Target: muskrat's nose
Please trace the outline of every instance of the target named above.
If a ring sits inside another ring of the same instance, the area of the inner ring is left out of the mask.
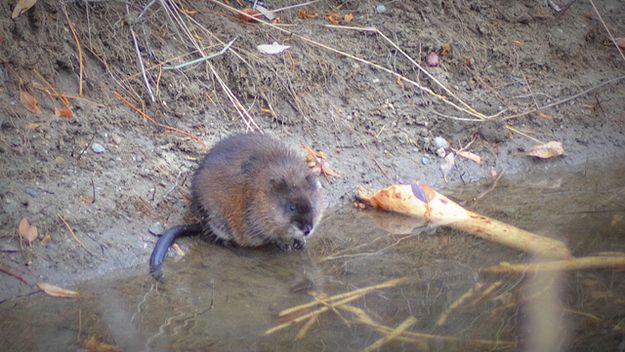
[[[310,234],[313,228],[313,225],[311,224],[306,224],[302,229],[304,236],[306,236]]]

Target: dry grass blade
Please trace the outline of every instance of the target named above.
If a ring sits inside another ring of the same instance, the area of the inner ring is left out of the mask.
[[[345,293],[332,296],[325,299],[325,302],[331,302],[354,296],[358,296],[379,289],[394,287],[403,284],[407,282],[407,278],[398,278],[389,280],[380,284],[369,286]],[[322,304],[320,301],[316,300],[305,304],[280,311],[278,315],[281,316],[289,315],[298,311],[313,307]]]
[[[470,289],[462,295],[455,301],[447,307],[447,309],[440,314],[435,324],[435,326],[439,327],[443,325],[447,320],[450,314],[459,308],[463,304],[471,298],[475,296],[478,291],[483,287],[483,283],[478,282]]]
[[[85,245],[77,236],[67,221],[59,214],[58,216],[59,218],[64,224],[72,236],[79,244],[82,248],[90,254],[94,256],[95,256],[94,253],[89,250]]]
[[[306,335],[307,333],[317,320],[319,316],[314,316],[309,319],[302,327],[298,332],[295,338],[295,340],[299,340],[303,339]]]
[[[413,325],[417,320],[413,317],[409,317],[392,331],[363,350],[366,352],[370,352],[378,349],[387,343],[391,341]]]
[[[406,282],[406,278],[389,280],[381,284],[376,285],[337,295],[326,298],[322,301],[318,300],[302,305],[281,311],[278,316],[289,315],[302,310],[319,305],[326,305],[311,312],[298,316],[293,319],[269,329],[265,331],[264,335],[268,335],[293,325],[300,322],[311,318],[330,310],[360,298],[375,290],[383,288],[393,287]]]
[[[402,342],[410,343],[422,348],[424,341],[440,342],[453,344],[464,343],[481,348],[495,349],[509,349],[517,345],[514,341],[494,340],[484,340],[480,339],[474,340],[468,340],[453,336],[436,335],[424,333],[403,331],[394,338]],[[386,335],[392,333],[395,329],[383,325],[376,322],[362,309],[349,305],[340,305],[339,309],[350,312],[356,316],[356,322],[362,324],[369,326],[382,335]]]
[[[63,11],[64,13],[72,34],[76,43],[77,48],[79,56],[79,96],[83,96],[83,55],[82,46],[75,29],[73,24],[70,19],[64,6]]]
[[[285,29],[268,22],[256,18],[246,13],[221,2],[216,0],[209,0],[212,2],[244,17],[252,19],[263,25],[265,25],[299,39],[313,45],[330,51],[340,55],[360,62],[376,68],[393,75],[394,77],[399,78],[451,106],[460,111],[477,117],[482,120],[489,118],[470,107],[464,108],[454,103],[445,97],[435,93],[435,92],[428,88],[421,85],[417,82],[406,77],[388,68],[332,47],[291,31]],[[358,27],[343,27],[346,28],[353,29]],[[370,28],[368,30],[376,31],[376,29]]]
[[[143,118],[151,122],[157,126],[165,129],[170,131],[177,132],[186,136],[196,141],[201,144],[204,149],[208,147],[206,143],[196,136],[189,132],[175,127],[159,123],[155,121],[155,119],[148,115],[140,109],[133,104],[127,99],[117,92],[115,90],[114,94],[116,98],[133,110]]]

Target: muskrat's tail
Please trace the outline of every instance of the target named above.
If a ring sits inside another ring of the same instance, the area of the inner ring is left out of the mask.
[[[160,236],[154,248],[149,261],[151,275],[158,280],[162,277],[162,264],[169,248],[175,240],[179,237],[199,234],[202,230],[202,226],[199,224],[183,225],[178,225],[170,228]]]

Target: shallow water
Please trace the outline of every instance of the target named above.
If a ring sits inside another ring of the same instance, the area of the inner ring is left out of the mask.
[[[63,299],[37,295],[7,301],[0,305],[0,339],[5,345],[2,350],[19,351],[44,350],[75,350],[88,338],[129,351],[215,350],[236,351],[361,351],[381,338],[380,325],[393,329],[412,316],[416,320],[406,331],[430,335],[412,335],[412,341],[387,341],[381,351],[431,350],[625,351],[625,270],[599,269],[552,275],[480,275],[479,269],[505,261],[516,263],[531,260],[526,254],[447,229],[412,229],[414,222],[391,214],[345,208],[329,212],[304,252],[285,254],[271,248],[256,250],[231,250],[207,244],[196,238],[181,241],[190,250],[183,258],[167,258],[164,266],[165,282],[157,283],[147,274],[147,265],[93,280],[76,287],[82,296],[78,299]],[[502,179],[494,190],[480,196],[490,185],[473,185],[445,192],[468,208],[519,227],[566,242],[576,257],[605,252],[625,252],[625,168],[588,167],[572,172],[537,174],[514,180]],[[312,301],[313,292],[330,296],[377,284],[396,278],[406,279],[396,286],[376,290],[349,303],[349,308],[329,309],[310,322],[305,336],[295,339],[309,318],[266,336],[265,331],[287,320],[278,318],[278,311]],[[475,286],[477,292],[450,311],[449,307]],[[356,313],[363,312],[372,320],[365,324]]]

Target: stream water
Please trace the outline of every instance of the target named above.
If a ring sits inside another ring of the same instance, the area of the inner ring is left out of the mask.
[[[78,299],[53,298],[40,294],[7,301],[0,305],[0,340],[5,351],[64,351],[88,348],[88,340],[104,351],[108,344],[125,351],[360,351],[377,342],[383,351],[426,350],[625,351],[625,270],[611,268],[575,271],[555,274],[481,275],[479,269],[503,262],[519,263],[534,260],[526,254],[449,229],[416,228],[412,220],[372,210],[357,210],[350,207],[330,211],[304,251],[285,254],[275,249],[232,250],[205,243],[199,239],[182,239],[189,253],[179,258],[168,257],[164,265],[165,282],[157,282],[149,276],[147,265],[101,277],[72,288],[80,292]],[[486,192],[490,185],[471,185],[443,192],[469,209],[539,234],[565,241],[575,256],[625,254],[625,167],[585,167],[571,171],[538,173],[515,179],[503,178],[493,190]],[[401,278],[402,282],[372,291],[342,307],[328,309],[322,302],[305,312],[326,308],[324,312],[266,335],[267,330],[296,318],[300,313],[279,317],[279,311],[327,297]],[[377,341],[404,323],[407,331],[391,341]]]

